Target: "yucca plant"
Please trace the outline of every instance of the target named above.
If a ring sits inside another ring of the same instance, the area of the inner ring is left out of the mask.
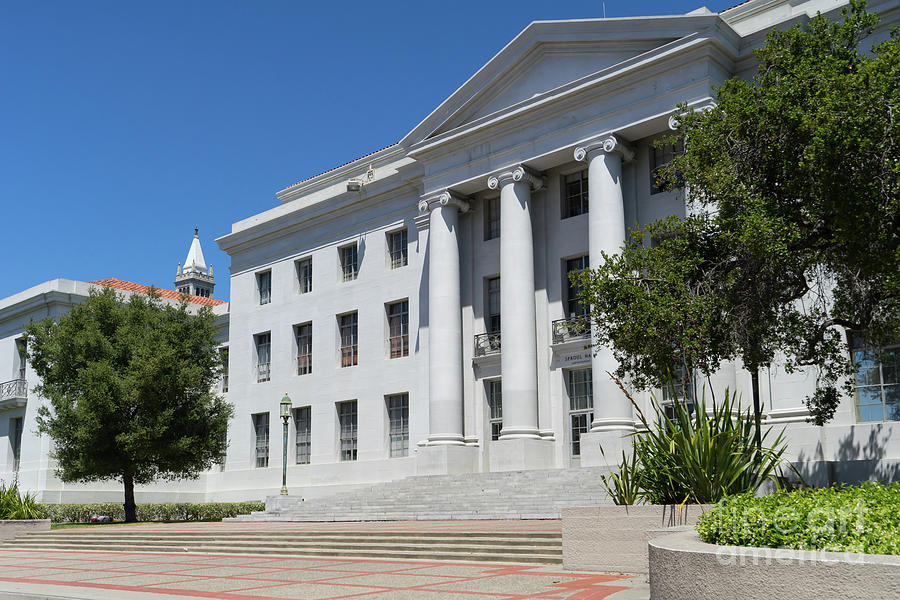
[[[45,518],[46,514],[44,508],[36,501],[35,496],[31,493],[21,493],[16,483],[8,486],[0,481],[0,520],[17,520],[38,519]]]
[[[756,490],[767,480],[771,480],[778,486],[778,477],[786,448],[783,432],[771,439],[771,429],[762,432],[762,448],[755,445],[755,420],[749,409],[742,411],[736,397],[726,390],[723,401],[713,404],[711,412],[707,412],[705,400],[700,399],[691,412],[683,399],[675,399],[673,415],[668,416],[654,396],[650,399],[656,419],[651,423],[632,398],[642,429],[633,434],[633,456],[629,461],[624,456],[618,472],[602,479],[607,491],[616,503],[625,503],[631,499],[656,504],[715,503],[726,495]],[[639,490],[625,494],[624,481],[638,482]]]

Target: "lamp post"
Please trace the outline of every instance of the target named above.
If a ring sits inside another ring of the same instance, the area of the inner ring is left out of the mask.
[[[285,394],[280,403],[280,416],[283,421],[283,457],[282,486],[280,495],[284,496],[288,495],[288,491],[286,485],[287,455],[288,431],[288,422],[291,415],[292,402],[289,396]]]

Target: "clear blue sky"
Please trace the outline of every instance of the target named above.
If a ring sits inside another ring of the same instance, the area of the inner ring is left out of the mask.
[[[0,12],[0,292],[0,299],[54,277],[84,280],[114,277],[171,289],[177,264],[185,259],[195,225],[199,227],[206,260],[215,267],[218,298],[228,298],[228,258],[212,240],[230,231],[231,223],[277,205],[276,190],[399,140],[532,20],[602,17],[601,1],[494,0],[441,2],[135,1],[4,1]],[[607,0],[607,17],[684,13],[703,5],[702,0]],[[736,4],[737,0],[706,2],[714,12]]]

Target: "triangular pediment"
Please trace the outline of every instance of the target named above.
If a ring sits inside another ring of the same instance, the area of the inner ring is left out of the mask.
[[[598,74],[635,59],[711,25],[717,16],[708,14],[628,19],[603,19],[536,22],[531,24],[464,84],[402,140],[401,145],[410,146],[483,119],[488,116],[541,98]]]

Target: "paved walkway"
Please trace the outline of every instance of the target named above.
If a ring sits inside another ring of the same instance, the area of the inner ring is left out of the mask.
[[[543,532],[558,533],[562,531],[561,521],[557,519],[545,520],[445,520],[342,522],[201,522],[179,523],[150,523],[104,526],[88,526],[64,530],[68,533],[90,533],[95,534],[100,530],[108,532],[187,532],[194,533],[208,531],[212,533],[235,532],[248,532],[343,531],[461,532],[510,532],[539,533]]]
[[[149,600],[204,598],[237,600],[315,599],[406,600],[520,600],[537,598],[551,600],[643,600],[650,597],[642,577],[567,572],[558,567],[461,563],[457,562],[360,560],[236,555],[52,551],[5,548],[0,551],[0,599],[25,598],[32,600],[56,599]]]

